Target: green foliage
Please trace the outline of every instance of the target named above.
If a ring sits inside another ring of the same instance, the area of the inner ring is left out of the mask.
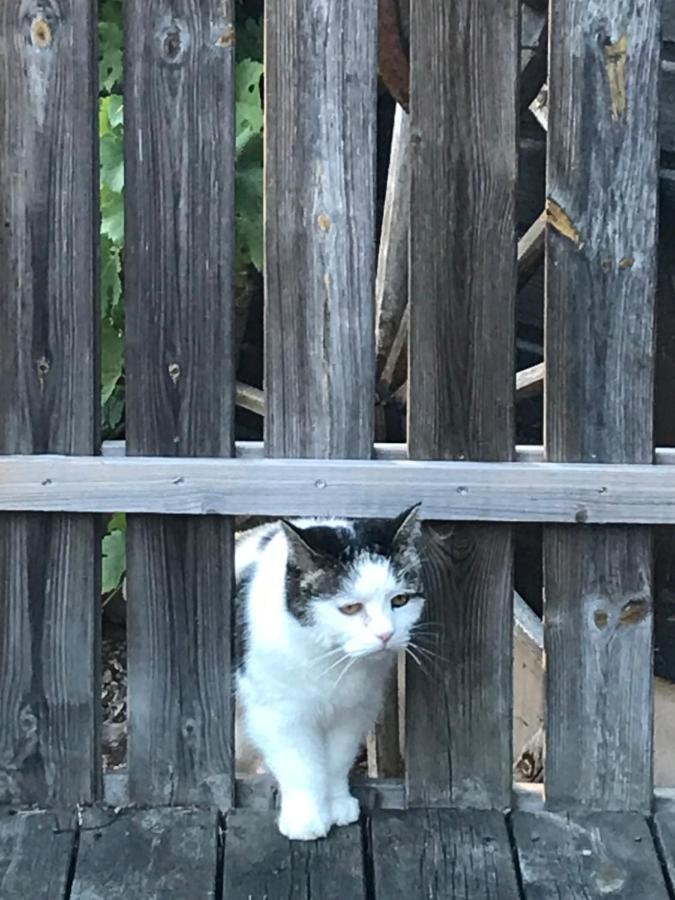
[[[102,594],[108,594],[115,590],[121,585],[126,569],[126,547],[125,543],[126,519],[125,514],[117,514],[110,520],[106,534],[103,540],[102,580]]]
[[[99,73],[101,93],[99,106],[101,217],[101,287],[102,309],[101,352],[101,393],[103,438],[117,436],[123,426],[124,406],[123,352],[123,329],[124,325],[122,275],[122,257],[124,238],[124,216],[123,197],[124,179],[123,146],[122,50],[123,42],[122,15],[122,0],[101,0],[99,25],[100,55]]]

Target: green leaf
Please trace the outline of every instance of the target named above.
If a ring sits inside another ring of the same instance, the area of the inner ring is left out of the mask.
[[[114,130],[123,125],[123,97],[117,94],[113,94],[106,98],[109,101],[108,106],[108,116],[110,124]]]
[[[263,127],[263,113],[260,86],[263,70],[263,64],[248,58],[237,63],[235,73],[236,146],[237,155],[241,154],[251,140],[261,134]]]
[[[100,7],[99,38],[100,53],[99,66],[99,78],[102,89],[106,92],[111,92],[116,85],[121,82],[123,71],[122,55],[123,37],[122,21],[123,17],[121,0],[103,0]]]
[[[117,324],[121,324],[121,303],[122,293],[120,252],[118,246],[114,244],[107,235],[102,235],[101,244],[101,292],[103,316]]]
[[[103,407],[102,418],[102,426],[103,438],[107,439],[117,435],[117,430],[122,423],[125,410],[125,406],[123,378],[118,383],[112,395]]]
[[[121,132],[115,131],[109,131],[100,138],[100,166],[101,184],[108,187],[113,193],[121,193],[124,186],[123,140]]]
[[[109,532],[103,539],[102,546],[103,550],[102,569],[102,593],[107,594],[119,587],[126,571],[126,543],[124,530],[118,528],[111,531],[109,526]]]
[[[123,341],[122,336],[109,320],[105,319],[102,322],[101,345],[101,401],[104,405],[111,396],[122,374],[123,366]]]
[[[121,194],[113,192],[104,184],[101,189],[101,233],[110,238],[111,241],[119,246],[123,246],[124,236],[124,206]]]

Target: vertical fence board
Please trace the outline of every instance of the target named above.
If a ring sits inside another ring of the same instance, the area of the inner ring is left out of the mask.
[[[649,463],[652,458],[653,322],[656,281],[658,2],[615,0],[602,4],[574,0],[552,5],[550,57],[546,335],[546,447],[548,460]],[[624,527],[594,528],[580,526],[547,528],[545,536],[545,642],[547,657],[547,798],[550,806],[582,806],[616,809],[650,807],[652,770],[652,570],[650,533],[644,529]],[[584,522],[584,510],[580,508],[577,521]]]
[[[412,52],[411,139],[412,150],[409,447],[411,458],[509,460],[514,452],[513,402],[516,263],[515,237],[516,125],[519,37],[519,4],[514,0],[459,0],[453,3],[433,0],[412,4]],[[406,749],[408,797],[412,805],[500,806],[509,802],[511,782],[511,736],[512,548],[510,527],[436,525],[429,530],[427,578],[430,621],[441,624],[432,647],[439,655],[428,677],[415,666],[408,666]]]
[[[92,454],[96,448],[99,406],[96,356],[98,317],[97,254],[96,7],[65,0],[58,4],[5,2],[0,10],[0,417],[0,453]],[[0,517],[0,803],[72,804],[95,800],[100,782],[98,734],[98,640],[100,613],[97,556],[100,552],[95,516],[61,515],[4,515]]]
[[[147,0],[125,3],[126,235],[125,279],[127,319],[127,444],[130,454],[193,456],[228,456],[232,454],[234,385],[232,272],[234,235],[233,2],[218,0]],[[232,528],[229,520],[207,517],[199,519],[130,516],[128,530],[129,771],[131,800],[143,803],[209,803],[227,808],[232,802],[232,705],[230,671],[232,556]]]
[[[374,409],[374,249],[376,42],[377,5],[352,0],[269,0],[266,6],[266,445],[270,456],[358,458],[372,455]]]

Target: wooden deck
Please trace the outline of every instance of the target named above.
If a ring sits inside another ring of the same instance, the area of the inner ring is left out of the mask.
[[[326,841],[292,845],[277,833],[273,812],[237,810],[222,818],[217,812],[192,809],[123,810],[102,807],[59,812],[3,810],[0,814],[0,899],[7,900],[266,900],[394,900],[406,898],[481,900],[591,900],[608,897],[629,900],[672,900],[675,874],[675,805],[660,809],[650,821],[635,813],[600,813],[571,818],[553,813],[517,811],[506,817],[496,812],[445,810],[375,811],[358,825],[335,830]]]

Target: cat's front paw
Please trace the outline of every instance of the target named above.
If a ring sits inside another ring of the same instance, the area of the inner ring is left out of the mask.
[[[360,814],[360,808],[358,800],[349,794],[335,798],[331,801],[331,813],[332,821],[335,825],[340,826],[347,825],[358,821]]]
[[[281,811],[278,823],[279,831],[290,840],[308,841],[326,837],[331,825],[330,818],[311,795],[299,792],[295,792],[282,798]]]

